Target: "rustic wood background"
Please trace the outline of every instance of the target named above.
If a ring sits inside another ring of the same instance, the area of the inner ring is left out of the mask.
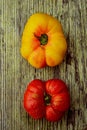
[[[87,130],[87,0],[0,0],[0,130]],[[25,23],[29,17],[31,15],[36,12],[44,12],[50,14],[59,19],[63,27],[64,31],[67,41],[68,45],[68,49],[66,57],[61,65],[52,68],[48,67],[41,69],[36,69],[27,63],[27,61],[22,58],[20,54],[21,38]],[[22,104],[23,94],[27,84],[35,78],[39,78],[45,80],[52,78],[60,78],[66,82],[69,88],[71,97],[71,106],[69,111],[65,115],[61,121],[53,123],[48,122],[44,119],[40,120],[34,120],[30,117],[28,115],[23,108]]]

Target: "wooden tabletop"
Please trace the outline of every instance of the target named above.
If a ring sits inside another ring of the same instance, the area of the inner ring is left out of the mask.
[[[0,101],[0,130],[87,130],[87,0],[0,0]],[[44,12],[54,16],[55,17],[60,20],[67,40],[68,48],[67,54],[63,62],[58,66],[52,68],[48,67],[41,69],[36,69],[31,66],[20,54],[21,38],[24,27],[27,20],[31,15],[36,12]],[[28,82],[36,78],[40,78],[38,79],[46,80],[54,78],[59,78],[65,81],[68,86],[70,93],[71,101],[71,105],[69,110],[62,119],[61,121],[53,123],[49,122],[44,119],[40,120],[35,120],[30,117],[25,111],[22,104],[23,96],[24,91]]]

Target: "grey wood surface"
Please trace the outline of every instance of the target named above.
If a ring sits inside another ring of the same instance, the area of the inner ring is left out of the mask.
[[[0,0],[0,130],[87,130],[87,0]],[[67,40],[68,45],[68,49],[66,57],[61,65],[52,68],[48,67],[41,69],[36,69],[27,63],[27,61],[22,58],[20,54],[21,38],[25,23],[29,17],[31,15],[36,12],[44,12],[50,14],[59,19],[63,27],[64,32]],[[48,122],[44,119],[40,120],[33,120],[25,111],[22,104],[23,94],[27,84],[35,78],[39,78],[45,80],[52,78],[60,78],[66,82],[68,86],[70,92],[71,100],[71,105],[69,111],[65,115],[61,121],[53,123]]]

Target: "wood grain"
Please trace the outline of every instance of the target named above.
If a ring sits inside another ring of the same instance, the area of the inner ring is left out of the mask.
[[[0,130],[87,130],[87,0],[0,0]],[[44,12],[50,14],[59,19],[63,27],[64,32],[67,40],[68,45],[68,49],[67,54],[62,64],[53,68],[47,67],[43,69],[35,69],[30,65],[22,58],[20,54],[21,38],[25,23],[29,17],[36,12]],[[40,120],[34,120],[28,115],[26,113],[23,108],[22,104],[23,94],[27,84],[35,78],[39,78],[45,80],[52,78],[60,78],[66,82],[69,88],[70,93],[71,97],[71,106],[69,110],[65,115],[61,121],[53,123],[48,122],[44,119]]]

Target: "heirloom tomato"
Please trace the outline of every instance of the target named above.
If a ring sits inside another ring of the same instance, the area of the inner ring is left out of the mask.
[[[29,83],[26,90],[24,94],[23,103],[25,109],[29,114],[29,115],[35,119],[39,119],[44,117],[49,121],[57,121],[61,119],[65,112],[66,111],[67,111],[70,105],[70,98],[68,89],[66,85],[62,80],[56,79],[52,79],[45,82],[46,81],[42,81],[38,79],[34,79],[36,80],[31,81],[31,83]]]
[[[51,67],[55,66],[59,64],[63,61],[67,48],[67,45],[65,37],[63,33],[63,30],[61,25],[59,21],[55,18],[47,14],[41,13],[37,13],[35,14],[34,14],[30,17],[25,26],[22,37],[21,54],[30,64],[36,68],[41,68],[47,66],[51,66]]]

